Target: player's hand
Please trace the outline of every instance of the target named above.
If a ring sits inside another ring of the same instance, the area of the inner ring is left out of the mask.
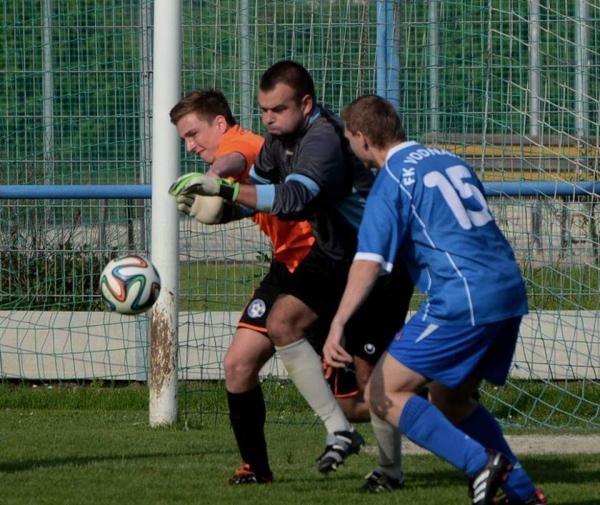
[[[217,224],[221,222],[224,206],[224,202],[223,198],[216,196],[211,196],[189,195],[182,194],[176,197],[177,207],[180,211],[204,224]]]
[[[235,201],[239,192],[239,183],[234,182],[221,178],[198,173],[189,173],[180,177],[173,183],[169,189],[170,194],[177,197],[181,195],[188,196],[192,195],[211,196],[219,196],[230,201]]]
[[[326,363],[330,366],[337,368],[341,368],[348,365],[352,362],[352,356],[343,348],[343,325],[340,324],[334,319],[331,325],[329,333],[323,348],[323,356]]]

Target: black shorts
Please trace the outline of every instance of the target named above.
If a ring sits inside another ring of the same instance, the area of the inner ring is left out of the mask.
[[[238,323],[238,327],[245,327],[267,335],[266,322],[270,309],[280,294],[290,294],[300,299],[320,316],[316,324],[310,328],[306,337],[320,355],[329,330],[329,326],[338,306],[347,280],[348,266],[345,262],[335,261],[324,255],[318,248],[314,247],[294,273],[290,273],[282,263],[272,261],[269,271],[246,306]],[[360,356],[371,364],[375,364],[397,332],[403,327],[413,289],[413,285],[403,265],[399,262],[390,274],[379,278],[368,298],[349,321],[345,327],[346,348],[350,354]]]
[[[271,308],[281,291],[281,286],[291,274],[283,263],[273,260],[271,264],[268,272],[254,292],[251,299],[245,307],[238,323],[238,328],[248,328],[261,333],[267,335],[266,321]]]
[[[379,277],[369,296],[347,323],[344,330],[345,338],[345,348],[351,355],[361,357],[372,365],[376,363],[396,334],[404,324],[413,290],[413,284],[403,264],[399,262],[390,274]],[[323,318],[318,321],[307,338],[320,355],[323,345],[328,333],[331,320]]]
[[[369,296],[345,326],[345,348],[352,356],[359,356],[372,364],[376,363],[396,334],[404,324],[413,290],[413,284],[403,264],[398,262],[391,273],[380,277]]]
[[[332,392],[336,398],[348,398],[358,396],[360,391],[357,384],[354,365],[351,362],[351,364],[343,368],[324,367],[324,376]]]
[[[317,248],[313,248],[293,273],[289,272],[284,264],[274,260],[271,263],[269,271],[253,294],[250,300],[244,309],[237,327],[246,327],[260,332],[266,335],[266,323],[269,311],[280,294],[289,294],[299,299],[312,309],[319,317],[319,323],[309,330],[310,335],[319,330],[321,334],[317,341],[322,345],[327,334],[331,320],[337,309],[346,281],[348,269],[343,262],[334,261],[327,257]],[[313,338],[309,337],[312,343]]]
[[[294,272],[284,279],[281,288],[281,294],[289,294],[299,299],[314,311],[319,317],[320,325],[328,328],[332,319],[336,312],[344,290],[351,262],[350,260],[345,261],[335,260],[324,254],[316,243]]]
[[[287,281],[291,274],[282,263],[272,261],[269,271],[253,294],[250,300],[244,309],[238,323],[238,328],[248,328],[267,336],[266,321],[270,310],[281,290],[281,284]],[[352,364],[342,370],[329,367],[324,368],[324,376],[336,398],[344,398],[353,397],[359,394],[354,368]],[[307,338],[311,343],[319,342],[322,348],[326,333],[315,336],[314,331],[309,330]],[[316,352],[321,353],[321,347]]]

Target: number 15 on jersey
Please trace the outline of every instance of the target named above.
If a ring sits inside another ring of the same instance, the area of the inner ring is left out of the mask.
[[[493,220],[491,215],[485,198],[477,186],[463,180],[472,177],[469,169],[463,165],[455,165],[445,169],[445,176],[442,172],[436,171],[432,171],[426,174],[423,180],[426,187],[431,188],[437,188],[460,225],[463,229],[468,230],[475,226],[482,226]]]

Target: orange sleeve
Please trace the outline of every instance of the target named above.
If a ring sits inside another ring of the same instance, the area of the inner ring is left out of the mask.
[[[251,167],[265,140],[260,136],[247,131],[239,131],[231,132],[231,134],[224,137],[216,152],[216,158],[233,152],[237,152],[246,158],[246,171]]]

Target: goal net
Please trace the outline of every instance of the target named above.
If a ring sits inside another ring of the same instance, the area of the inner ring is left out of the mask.
[[[484,388],[482,399],[507,425],[564,428],[597,428],[600,424],[600,370],[597,194],[580,181],[596,182],[599,170],[600,136],[600,1],[432,0],[425,2],[389,2],[393,8],[393,39],[398,46],[399,106],[410,138],[449,149],[468,160],[486,184],[502,183],[499,196],[489,196],[496,219],[514,247],[527,283],[531,312],[525,319],[509,382],[505,388]],[[38,1],[34,10],[26,0],[8,0],[0,10],[3,80],[0,89],[0,185],[148,184],[151,159],[152,1]],[[125,252],[148,253],[150,202],[134,197],[66,199],[15,198],[3,191],[0,208],[0,374],[4,380],[147,380],[147,320],[102,313],[96,282],[108,258]],[[364,0],[203,0],[183,0],[183,91],[209,87],[223,90],[242,126],[262,132],[255,100],[260,73],[280,58],[298,59],[313,73],[319,99],[337,112],[358,95],[377,91],[378,3]],[[249,221],[207,228],[182,218],[179,340],[180,414],[190,421],[225,414],[222,361],[240,311],[265,272],[271,254],[268,242]],[[293,387],[285,383],[285,370],[276,359],[263,369],[269,411],[283,415],[299,401]],[[182,152],[182,172],[206,169],[198,160]]]

